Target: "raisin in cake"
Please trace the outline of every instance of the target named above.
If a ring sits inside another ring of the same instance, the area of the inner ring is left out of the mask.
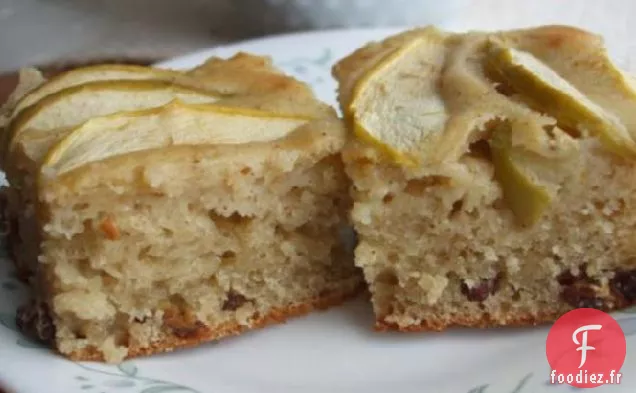
[[[599,36],[566,26],[547,26],[506,32],[453,34],[430,28],[416,29],[361,48],[333,67],[339,83],[339,99],[354,138],[342,150],[346,169],[352,180],[353,209],[351,215],[359,239],[354,262],[363,270],[372,294],[378,330],[438,330],[453,326],[523,325],[551,321],[573,308],[591,307],[609,311],[626,307],[636,302],[636,122],[636,86],[634,79],[611,62]]]
[[[6,114],[10,120],[3,146],[3,162],[10,184],[9,216],[19,218],[15,237],[23,248],[38,251],[22,264],[31,275],[38,301],[20,311],[19,324],[51,340],[56,350],[73,359],[117,362],[126,358],[195,345],[342,302],[359,291],[362,280],[340,235],[349,207],[348,183],[339,154],[347,134],[333,110],[316,100],[307,86],[275,70],[267,59],[242,54],[228,60],[213,59],[193,71],[171,76],[161,71],[157,77],[138,77],[156,72],[152,69],[128,73],[79,69],[70,87],[53,78],[23,97],[33,102],[26,107],[13,103]]]

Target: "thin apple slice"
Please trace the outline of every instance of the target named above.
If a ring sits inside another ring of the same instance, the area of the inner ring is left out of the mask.
[[[52,78],[20,99],[16,104],[13,111],[15,117],[23,110],[47,96],[68,88],[84,84],[84,83],[111,80],[138,80],[151,79],[169,81],[174,81],[184,74],[174,71],[134,65],[94,65],[80,68],[66,72]]]
[[[4,162],[5,170],[10,171],[8,164],[15,148],[22,138],[30,132],[72,127],[97,116],[101,116],[123,111],[131,111],[162,106],[176,99],[192,103],[212,103],[218,100],[218,96],[201,91],[176,85],[170,82],[157,80],[127,80],[123,81],[103,81],[87,83],[66,89],[46,97],[22,112],[10,125],[8,147]]]
[[[443,99],[438,91],[438,85],[447,50],[443,36],[439,33],[429,30],[426,35],[419,36],[391,53],[363,76],[355,85],[351,102],[345,114],[353,124],[354,132],[358,137],[385,152],[397,162],[404,165],[418,165],[432,150],[437,148],[437,143],[443,134],[444,127],[448,117]]]
[[[515,216],[520,224],[524,226],[531,226],[537,222],[552,202],[552,197],[547,188],[539,184],[537,179],[528,171],[528,160],[524,159],[524,151],[512,146],[512,130],[509,122],[501,122],[494,127],[490,141],[491,155],[496,178],[502,188],[504,200]],[[542,165],[550,165],[545,160]]]
[[[532,226],[538,222],[557,196],[560,189],[569,183],[578,182],[584,166],[580,143],[556,126],[551,130],[553,142],[560,141],[551,145],[549,156],[530,150],[525,145],[515,144],[515,137],[528,131],[524,120],[513,121],[500,119],[491,123],[489,143],[492,161],[495,173],[495,178],[502,188],[504,200],[515,216],[519,224],[525,227]]]
[[[307,117],[279,115],[261,111],[219,106],[212,104],[186,104],[175,101],[163,107],[96,118],[92,119],[75,129],[50,150],[43,162],[43,172],[51,175],[62,174],[89,163],[132,152],[176,145],[193,144],[239,144],[270,141],[282,138],[312,119]]]
[[[632,76],[627,74],[611,57],[601,36],[575,28],[559,26],[546,26],[529,31],[523,30],[513,32],[511,38],[517,48],[531,53],[549,67],[559,74],[588,98],[621,120],[631,134],[633,139],[636,139],[636,113],[633,109],[636,104],[636,87]]]
[[[487,65],[491,71],[513,88],[520,97],[528,102],[530,106],[555,118],[562,128],[576,130],[582,133],[584,137],[589,136],[597,137],[605,147],[614,153],[623,157],[636,158],[636,145],[625,125],[621,123],[620,119],[608,112],[584,95],[566,80],[531,54],[491,42],[487,59]]]

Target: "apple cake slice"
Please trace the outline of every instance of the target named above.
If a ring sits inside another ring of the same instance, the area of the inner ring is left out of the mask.
[[[44,116],[40,127],[14,133],[17,143],[8,145],[5,167],[12,172],[10,189],[17,188],[18,200],[31,202],[31,214],[23,219],[39,234],[30,244],[38,250],[33,281],[37,301],[19,311],[18,324],[50,341],[59,352],[73,359],[117,362],[126,358],[195,345],[342,302],[360,291],[362,281],[341,233],[347,223],[349,184],[339,155],[346,133],[334,110],[316,100],[307,86],[275,70],[266,59],[242,54],[228,60],[213,59],[187,76],[201,82],[196,86],[172,85],[170,92],[151,90],[139,95],[129,81],[109,82],[96,91],[84,80],[82,102],[73,112],[72,105],[60,105],[53,113],[66,115],[63,125],[46,127],[62,120]],[[86,110],[116,106],[119,110],[109,113]],[[129,93],[116,103],[111,102],[115,82],[118,96]],[[228,72],[215,74],[215,70],[225,68]],[[164,102],[170,94],[177,96]],[[159,83],[151,80],[137,83]]]
[[[352,220],[359,239],[354,262],[362,268],[372,294],[377,330],[439,330],[455,325],[475,327],[534,324],[553,320],[573,308],[590,307],[611,311],[636,303],[636,83],[610,61],[599,36],[567,26],[546,26],[512,31],[453,34],[430,28],[416,29],[361,48],[337,64],[333,71],[340,84],[339,100],[354,137],[343,149],[343,159],[352,183]]]

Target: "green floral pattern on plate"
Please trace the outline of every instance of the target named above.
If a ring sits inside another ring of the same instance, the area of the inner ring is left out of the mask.
[[[313,85],[320,85],[330,78],[330,71],[331,65],[334,60],[333,53],[330,48],[323,48],[317,56],[311,58],[301,57],[278,63],[276,64],[288,73],[295,77]]]
[[[199,391],[186,386],[158,379],[145,377],[140,375],[138,367],[132,362],[125,362],[115,367],[110,367],[110,370],[105,370],[94,368],[82,363],[76,363],[84,372],[74,378],[80,384],[79,388],[83,391],[100,393],[105,392],[105,389],[116,389],[121,390],[125,388],[132,389],[139,393],[199,393]]]

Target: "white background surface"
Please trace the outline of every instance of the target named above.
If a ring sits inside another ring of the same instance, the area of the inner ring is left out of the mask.
[[[231,5],[256,2],[245,0],[0,0],[0,72],[26,65],[41,64],[49,61],[106,57],[170,57],[246,37],[254,26],[246,25],[244,16],[230,12]],[[587,27],[605,35],[612,46],[619,47],[622,54],[631,51],[631,37],[636,37],[636,0],[470,0],[470,4],[446,21],[449,25],[469,28],[494,29],[550,23],[567,23]],[[316,2],[329,2],[336,4],[352,0],[312,0]],[[422,21],[426,21],[427,15],[422,15]]]

